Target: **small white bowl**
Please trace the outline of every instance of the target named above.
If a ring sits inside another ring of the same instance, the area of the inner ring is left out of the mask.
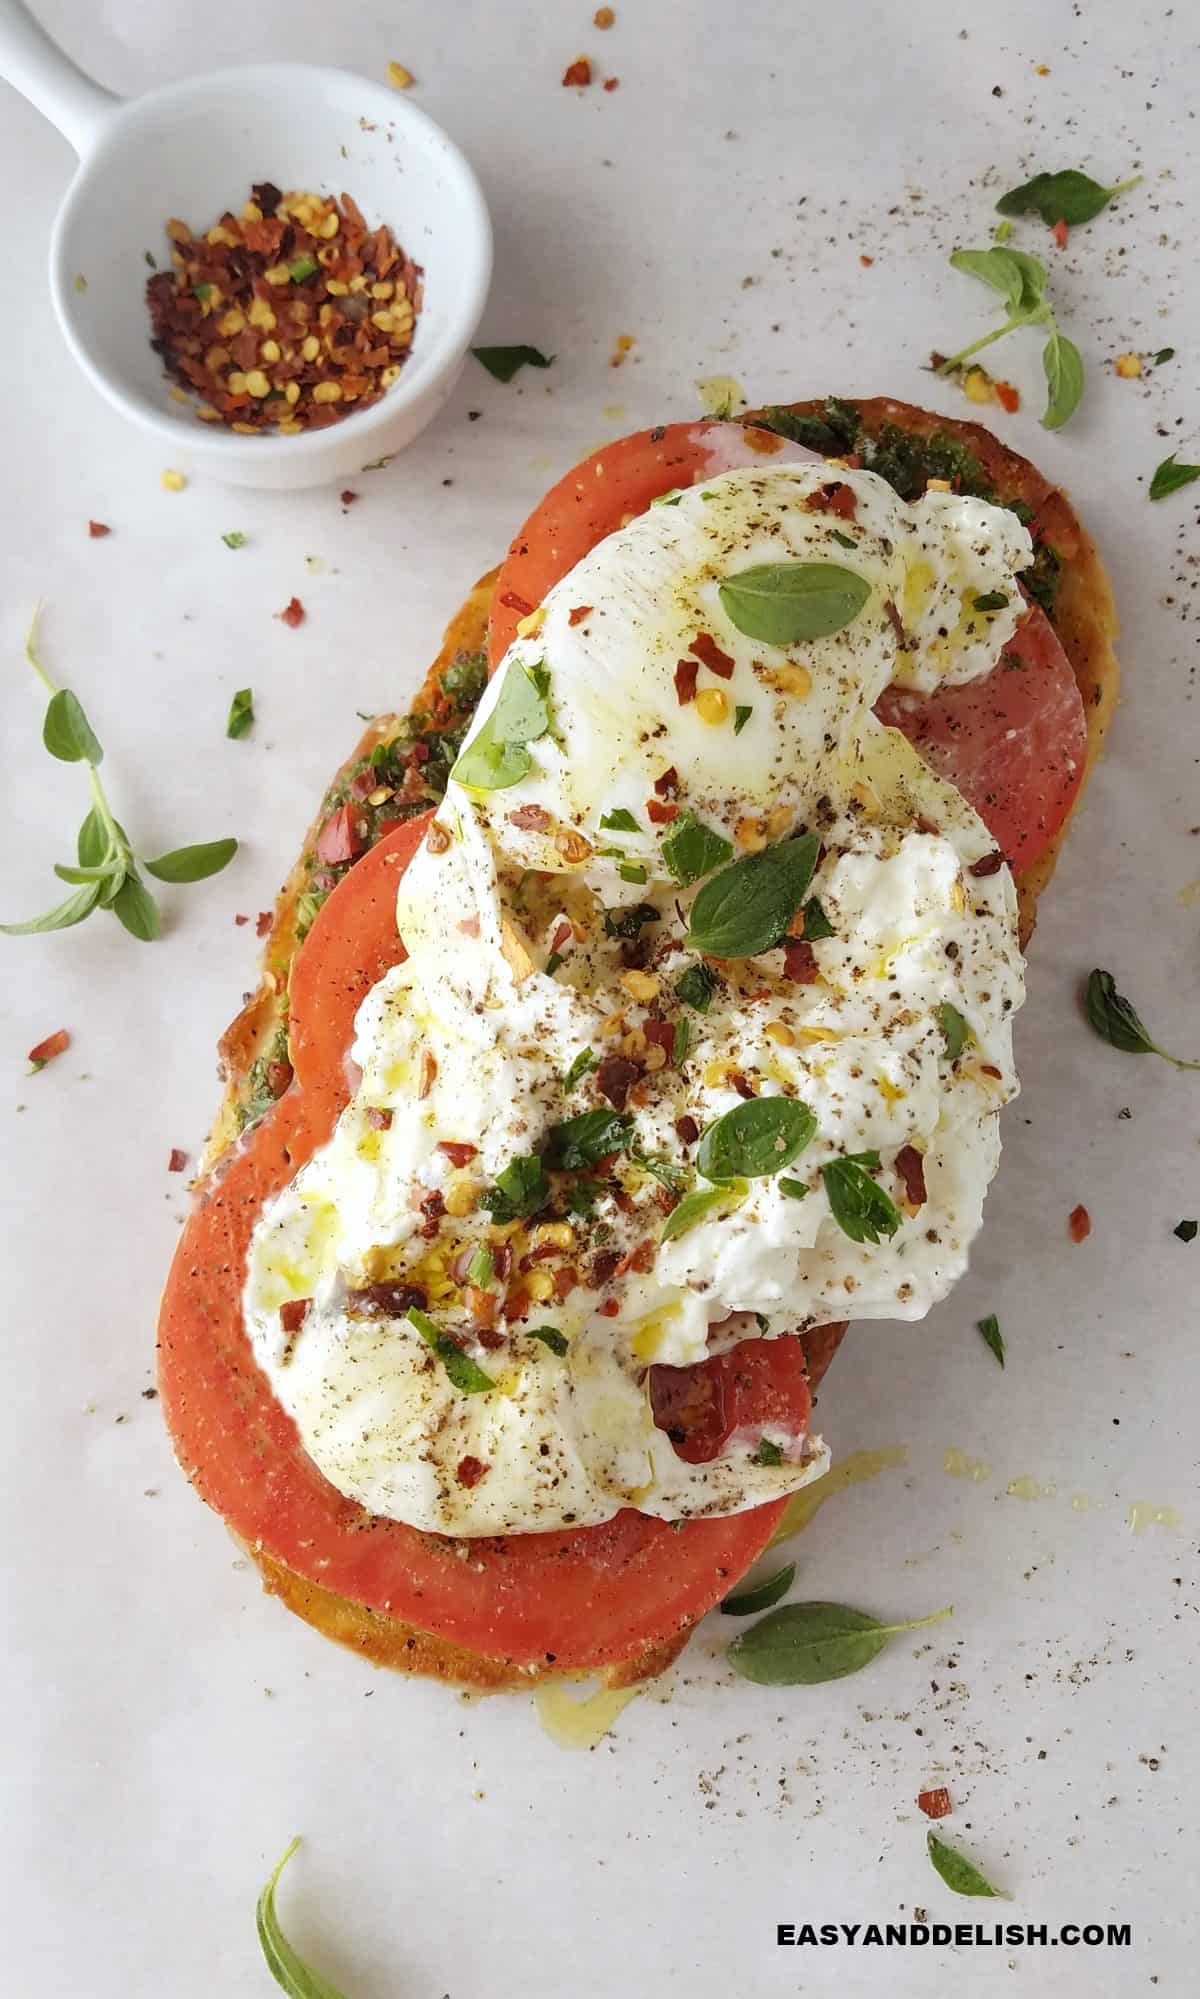
[[[108,401],[158,442],[164,467],[202,470],[234,485],[290,490],[342,479],[409,444],[444,404],[455,386],[485,303],[492,268],[492,231],[479,183],[462,153],[430,118],[391,88],[336,69],[289,63],[256,64],[186,79],[122,105],[80,75],[11,0],[0,0],[0,67],[63,130],[81,159],[53,229],[50,257],[51,292],[65,339],[80,366]],[[159,356],[152,350],[145,294],[149,251],[160,268],[169,267],[168,217],[179,217],[201,232],[228,209],[236,214],[258,181],[327,194],[349,192],[372,227],[385,222],[397,242],[424,270],[424,302],[401,374],[376,405],[322,430],[295,436],[247,436],[199,419],[173,397]]]

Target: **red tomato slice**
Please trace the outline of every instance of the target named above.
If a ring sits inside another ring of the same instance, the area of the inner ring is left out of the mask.
[[[322,1478],[254,1360],[242,1319],[241,1290],[250,1235],[263,1203],[284,1186],[329,1133],[348,1095],[344,1066],[355,1011],[365,989],[403,950],[395,933],[395,884],[424,832],[425,819],[402,826],[354,866],[321,910],[293,968],[296,1080],[243,1147],[232,1150],[204,1187],[180,1240],[163,1299],[159,1329],[159,1378],[164,1411],[179,1459],[200,1494],[239,1536],[325,1588],[482,1654],[530,1664],[550,1656],[565,1668],[595,1669],[627,1658],[702,1616],[762,1552],[779,1522],[782,1501],[728,1518],[692,1521],[680,1528],[627,1510],[599,1528],[472,1540],[464,1562],[455,1543],[364,1512]],[[754,1359],[734,1397],[746,1420],[786,1420],[799,1432],[807,1418],[808,1394],[789,1342],[780,1340],[778,1368]],[[763,1407],[751,1407],[750,1379],[764,1391]]]
[[[795,1437],[806,1435],[811,1405],[803,1351],[798,1337],[782,1336],[772,1340],[745,1340],[727,1351],[687,1368],[657,1364],[650,1369],[651,1401],[656,1424],[668,1434],[678,1455],[692,1463],[710,1461],[722,1452],[735,1432],[753,1425],[777,1424]]]
[[[1062,826],[1084,775],[1087,733],[1083,707],[1072,669],[1043,611],[1034,606],[995,669],[977,682],[926,697],[890,688],[876,708],[882,719],[902,730],[936,771],[957,787],[975,808],[1016,870],[1028,867],[1042,855]],[[520,613],[511,602],[538,605],[550,587],[595,545],[663,493],[737,466],[757,463],[785,446],[775,434],[730,423],[676,424],[632,435],[593,454],[552,488],[515,539],[499,576],[489,627],[489,654],[493,668],[514,638]],[[788,457],[816,455],[787,445]]]

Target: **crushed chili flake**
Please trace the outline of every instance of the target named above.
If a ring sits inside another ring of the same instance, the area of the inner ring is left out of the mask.
[[[982,857],[970,866],[968,871],[973,878],[986,878],[999,872],[1006,862],[1002,850],[996,849]]]
[[[619,86],[619,78],[615,76],[611,76],[603,82],[602,88],[606,93],[610,93],[616,90]]]
[[[698,1122],[689,1115],[684,1115],[675,1121],[674,1129],[681,1141],[685,1144],[691,1144],[696,1142],[700,1135],[700,1128]]]
[[[427,1295],[423,1287],[397,1280],[384,1280],[350,1292],[346,1301],[348,1310],[356,1317],[402,1317],[412,1308],[423,1309],[427,1306]]]
[[[358,493],[352,489],[344,489],[340,495],[341,504],[345,507],[352,505],[359,497]]]
[[[273,911],[259,911],[256,921],[256,935],[260,938],[266,937],[271,931],[273,924]]]
[[[592,613],[593,607],[589,605],[575,606],[568,612],[568,624],[572,627],[577,626]]]
[[[819,976],[819,969],[812,944],[800,939],[785,944],[783,970],[785,978],[805,985],[814,983]]]
[[[1016,413],[1020,407],[1020,394],[1015,386],[1005,380],[997,379],[994,383],[994,389],[997,400],[1007,413]]]
[[[657,824],[669,824],[678,817],[680,808],[677,804],[656,799],[647,799],[646,804],[646,813],[651,822]]]
[[[330,865],[337,865],[354,859],[362,844],[354,811],[347,803],[335,809],[324,823],[316,841],[315,851],[318,859]]]
[[[598,1309],[599,1315],[612,1318],[618,1315],[620,1308],[619,1301],[613,1297],[601,1303]]]
[[[424,1219],[420,1231],[423,1238],[431,1240],[438,1234],[441,1217],[445,1214],[445,1198],[439,1189],[427,1191],[421,1198],[418,1205]]]
[[[654,782],[654,789],[656,794],[661,797],[673,796],[677,793],[679,783],[678,772],[674,766],[670,766],[662,772]]]
[[[514,590],[508,590],[501,595],[499,600],[502,605],[516,612],[523,617],[532,615],[534,608],[524,597]]]
[[[90,538],[96,539],[106,537],[111,534],[112,530],[108,524],[95,520],[88,520],[88,533]]]
[[[293,596],[286,607],[276,616],[291,629],[297,628],[305,621],[306,613],[304,606],[297,596]]]
[[[708,633],[699,633],[691,642],[689,650],[699,661],[720,678],[727,680],[732,678],[735,665],[733,658],[722,650]]]
[[[924,1169],[924,1158],[921,1152],[911,1144],[907,1144],[898,1150],[896,1157],[896,1167],[904,1183],[906,1199],[910,1206],[919,1207],[925,1204],[927,1197]]]
[[[868,254],[860,253],[859,260],[861,266],[865,268],[870,268],[874,263],[874,258]]]
[[[234,918],[235,925],[240,927],[245,925],[249,922],[249,918],[247,914],[237,913]]]
[[[64,1052],[70,1045],[70,1034],[66,1029],[59,1029],[44,1039],[29,1051],[27,1060],[36,1068],[40,1068]]]
[[[179,1148],[172,1148],[169,1154],[167,1170],[172,1173],[181,1173],[186,1166],[188,1156],[186,1151]]]
[[[592,71],[590,61],[586,56],[580,56],[568,65],[562,77],[563,87],[575,86],[580,87],[588,87],[592,80]]]
[[[291,1336],[298,1333],[302,1327],[313,1303],[311,1297],[286,1301],[281,1306],[279,1312],[280,1325],[283,1331]]]
[[[920,1810],[929,1818],[936,1819],[944,1818],[951,1813],[952,1805],[948,1790],[944,1786],[920,1792],[916,1801]]]
[[[727,1072],[727,1080],[741,1098],[745,1100],[751,1100],[756,1094],[755,1087],[748,1077],[740,1070],[732,1069]]]
[[[1089,1211],[1084,1205],[1079,1204],[1072,1211],[1069,1218],[1069,1231],[1071,1239],[1075,1244],[1080,1244],[1087,1239],[1091,1232],[1092,1223]]]
[[[683,706],[692,702],[696,692],[699,664],[695,658],[684,658],[677,661],[674,671],[674,684],[679,705]]]
[[[588,1272],[588,1281],[592,1288],[600,1289],[611,1280],[620,1261],[620,1253],[614,1250],[603,1249],[596,1252],[591,1261]]]
[[[267,1067],[267,1083],[273,1097],[277,1098],[285,1093],[292,1081],[294,1072],[289,1062],[281,1060],[270,1062]]]
[[[473,1455],[466,1455],[458,1463],[456,1473],[459,1484],[468,1489],[474,1488],[486,1475],[491,1467]]]
[[[389,1130],[394,1119],[392,1109],[384,1107],[368,1106],[364,1112],[365,1121],[376,1130]]]
[[[1052,233],[1055,244],[1061,251],[1067,247],[1068,239],[1068,224],[1061,219],[1053,225]]]
[[[853,488],[843,481],[833,481],[826,484],[810,495],[805,504],[806,510],[833,513],[836,517],[852,520],[856,518],[857,496]]]
[[[167,222],[173,268],[156,272],[145,286],[153,349],[161,356],[167,376],[198,398],[196,416],[250,434],[274,431],[285,436],[323,427],[378,401],[397,376],[410,350],[422,298],[422,273],[383,225],[372,230],[351,196],[288,192],[266,182],[257,184],[239,216],[229,211],[199,236],[179,218]]]
[[[477,1154],[477,1147],[467,1142],[441,1141],[436,1148],[443,1152],[454,1166],[460,1168],[465,1167]]]
[[[617,1111],[624,1111],[630,1088],[638,1079],[641,1072],[636,1062],[618,1055],[604,1057],[598,1066],[596,1073],[596,1081],[599,1092]]]

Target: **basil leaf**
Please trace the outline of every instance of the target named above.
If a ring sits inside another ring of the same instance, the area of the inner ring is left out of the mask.
[[[934,1008],[934,1014],[945,1038],[947,1056],[953,1062],[958,1060],[971,1033],[968,1023],[960,1011],[949,1002],[942,1002]]]
[[[531,670],[514,660],[508,667],[496,704],[475,737],[468,743],[451,770],[451,776],[466,787],[481,790],[507,789],[521,780],[532,767],[533,759],[526,745],[548,733],[552,723],[548,695]]]
[[[0,925],[0,933],[11,935],[39,934],[74,926],[89,915],[100,898],[100,883],[92,882],[81,887],[71,896],[43,915],[20,923]]]
[[[965,249],[953,252],[949,260],[953,268],[980,281],[1003,296],[1011,311],[1019,310],[1026,287],[1026,278],[1012,251],[997,246],[982,250]]]
[[[770,1177],[787,1167],[812,1139],[818,1122],[809,1107],[786,1096],[770,1096],[743,1101],[706,1128],[699,1145],[695,1161],[698,1171],[710,1181],[726,1181],[733,1177],[752,1178]]]
[[[801,1200],[807,1197],[810,1190],[806,1184],[793,1178],[782,1176],[777,1183],[780,1191],[787,1198]]]
[[[734,716],[734,732],[735,736],[740,734],[746,723],[752,715],[754,709],[749,705],[736,705]]]
[[[542,354],[537,348],[527,344],[471,348],[471,352],[494,378],[503,383],[509,382],[521,368],[528,365],[541,369],[549,368],[555,357]]]
[[[71,884],[106,883],[111,877],[125,874],[125,864],[118,858],[114,858],[97,866],[79,867],[58,864],[54,864],[54,873],[61,879]]]
[[[805,835],[743,857],[705,883],[693,903],[687,942],[695,949],[718,958],[750,956],[771,948],[780,942],[807,889],[816,861],[819,845],[816,835]]]
[[[1187,486],[1200,477],[1200,466],[1179,461],[1174,453],[1159,464],[1154,473],[1150,485],[1149,496],[1152,501],[1160,500]]]
[[[559,1170],[577,1170],[597,1164],[601,1159],[628,1147],[633,1128],[631,1119],[607,1108],[595,1108],[552,1126],[548,1134],[547,1157],[551,1166]]]
[[[1002,196],[996,204],[997,211],[1003,215],[1016,216],[1033,211],[1050,227],[1061,221],[1069,226],[1079,226],[1095,218],[1115,196],[1136,187],[1142,176],[1106,188],[1081,171],[1072,169],[1051,173],[1041,173]]]
[[[736,1617],[750,1616],[772,1608],[787,1592],[795,1578],[796,1564],[792,1562],[761,1581],[730,1595],[718,1606],[723,1614]],[[775,1446],[779,1453],[778,1462],[782,1461],[781,1447]]]
[[[718,982],[715,973],[700,960],[686,969],[674,985],[673,991],[687,1006],[702,1014],[707,1013]]]
[[[246,545],[247,538],[244,532],[236,530],[223,533],[220,538],[228,548],[235,551]]]
[[[782,1447],[766,1438],[762,1438],[751,1456],[751,1463],[760,1467],[777,1466],[783,1462],[784,1453]],[[766,1331],[766,1324],[761,1315],[757,1315],[760,1319],[763,1330]]]
[[[505,1223],[537,1212],[549,1198],[549,1189],[540,1155],[517,1155],[497,1176],[494,1184],[481,1194],[481,1205],[489,1211],[496,1222]]]
[[[730,841],[686,812],[674,822],[662,842],[662,857],[673,878],[682,886],[687,886],[711,873],[729,859],[734,849]]]
[[[568,1350],[568,1341],[558,1329],[548,1324],[528,1329],[528,1337],[537,1340],[546,1346],[559,1357],[565,1356]]]
[[[344,1995],[315,1972],[299,1957],[283,1933],[275,1908],[275,1892],[281,1873],[301,1842],[296,1837],[290,1843],[259,1897],[256,1909],[256,1923],[259,1942],[266,1964],[278,1986],[293,1999],[344,1999]]]
[[[411,1307],[406,1314],[407,1321],[436,1355],[453,1385],[465,1394],[487,1392],[496,1386],[494,1379],[478,1366],[428,1314],[416,1307]]]
[[[964,1896],[1002,1898],[1001,1893],[992,1886],[969,1858],[946,1843],[931,1830],[927,1834],[927,1851],[935,1870],[952,1892]]]
[[[805,942],[819,941],[835,935],[834,927],[829,921],[821,902],[815,897],[809,899],[804,908],[804,925],[802,935]]]
[[[84,761],[96,767],[102,762],[103,751],[76,696],[67,689],[59,689],[52,696],[47,707],[43,728],[43,744],[56,759],[69,762]]]
[[[170,883],[187,883],[209,878],[222,870],[238,851],[238,841],[231,837],[211,842],[182,847],[144,863],[147,871],[157,879]]]
[[[1130,1002],[1117,991],[1112,974],[1097,967],[1089,974],[1085,997],[1086,1014],[1090,1025],[1100,1037],[1122,1052],[1155,1054],[1181,1069],[1200,1070],[1200,1062],[1185,1061],[1170,1054],[1155,1043]]]
[[[136,874],[132,871],[126,874],[119,890],[109,904],[127,931],[141,941],[154,941],[159,937],[161,928],[159,911],[154,898]]]
[[[715,1207],[741,1198],[738,1188],[727,1186],[714,1186],[695,1190],[686,1196],[671,1212],[664,1225],[661,1239],[664,1243],[681,1235],[703,1220]]]
[[[568,1092],[581,1080],[583,1076],[597,1067],[598,1059],[590,1046],[579,1051],[572,1061],[564,1076],[563,1083],[564,1092]]]
[[[621,908],[604,908],[602,912],[604,934],[608,937],[630,939],[636,937],[647,923],[660,921],[660,913],[656,907],[647,903],[641,903]]]
[[[1006,1348],[999,1324],[998,1317],[994,1314],[990,1314],[977,1322],[977,1330],[1001,1367],[1005,1367]]]
[[[1010,600],[1007,593],[997,590],[984,593],[975,597],[972,606],[975,611],[983,613],[990,613],[1006,609]]]
[[[248,732],[255,718],[252,691],[249,687],[236,691],[232,699],[227,720],[226,734],[229,739],[239,739]]]
[[[1152,358],[1152,365],[1157,368],[1175,357],[1175,348],[1167,346],[1156,351]]]
[[[821,1168],[822,1177],[834,1219],[852,1241],[878,1244],[882,1236],[892,1236],[900,1226],[900,1213],[888,1195],[872,1178],[863,1161],[873,1161],[878,1166],[878,1155],[865,1155],[834,1160]]]
[[[1048,339],[1043,352],[1043,364],[1048,386],[1048,403],[1042,418],[1042,425],[1049,430],[1060,428],[1077,409],[1084,387],[1084,365],[1079,352],[1072,341],[1055,328]]]
[[[949,1608],[922,1619],[886,1624],[861,1611],[828,1602],[817,1601],[783,1606],[733,1641],[726,1652],[731,1665],[744,1677],[762,1685],[814,1685],[857,1672],[870,1663],[896,1634],[919,1629],[950,1617]]]
[[[93,806],[86,816],[80,827],[77,839],[77,857],[81,866],[100,865],[109,853],[109,834],[101,816]]]
[[[736,629],[745,636],[779,647],[826,637],[846,627],[859,615],[871,595],[871,586],[864,577],[837,564],[793,561],[755,565],[722,581],[718,592],[723,609]]]
[[[600,823],[601,830],[636,832],[640,830],[639,823],[633,814],[625,808],[618,808],[601,816]]]

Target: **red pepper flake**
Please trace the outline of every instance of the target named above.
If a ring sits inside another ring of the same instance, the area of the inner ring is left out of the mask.
[[[689,1115],[684,1115],[675,1121],[674,1129],[683,1143],[688,1144],[695,1143],[700,1135],[700,1128],[698,1122]]]
[[[342,805],[333,812],[323,825],[317,839],[315,851],[320,860],[331,865],[340,864],[354,859],[362,844],[353,810],[349,805]]]
[[[678,771],[672,766],[665,769],[654,782],[654,789],[656,794],[661,797],[673,796],[677,793],[679,784]]]
[[[282,1330],[289,1335],[294,1335],[300,1331],[307,1317],[313,1302],[311,1298],[287,1300],[280,1308],[279,1317]]]
[[[487,1474],[490,1468],[486,1463],[472,1455],[466,1455],[459,1462],[456,1469],[457,1480],[464,1488],[471,1489],[478,1485]]]
[[[1069,1218],[1069,1231],[1071,1239],[1075,1244],[1080,1244],[1087,1239],[1091,1232],[1092,1224],[1090,1213],[1084,1205],[1079,1204],[1072,1211]]]
[[[666,1020],[655,1018],[647,1018],[643,1024],[643,1030],[648,1043],[656,1044],[663,1049],[669,1064],[673,1058],[675,1031],[675,1023]]]
[[[563,87],[575,86],[580,87],[588,87],[592,80],[592,71],[590,61],[586,56],[580,56],[569,64],[562,77]]]
[[[578,1270],[572,1265],[564,1265],[553,1273],[556,1297],[561,1303],[580,1282]]]
[[[748,1101],[754,1098],[756,1094],[754,1086],[748,1077],[739,1070],[728,1070],[727,1079],[739,1096]]]
[[[63,1053],[70,1045],[70,1034],[66,1029],[59,1029],[30,1049],[27,1059],[35,1069],[40,1069],[47,1063]]]
[[[268,1064],[267,1071],[267,1084],[273,1096],[277,1099],[289,1088],[293,1078],[293,1069],[288,1061],[275,1061]]]
[[[592,605],[574,606],[568,613],[568,625],[574,627],[581,623],[592,613],[593,609]]]
[[[445,1212],[445,1200],[441,1191],[436,1189],[423,1194],[419,1202],[420,1211],[425,1218],[421,1226],[420,1233],[424,1239],[433,1240],[439,1232],[440,1221]]]
[[[535,607],[514,590],[508,590],[502,594],[499,600],[502,606],[517,612],[520,617],[531,616]]]
[[[453,1166],[463,1169],[477,1154],[477,1149],[474,1145],[464,1142],[441,1141],[437,1148],[445,1154]]]
[[[980,1073],[988,1076],[996,1080],[1000,1080],[1003,1075],[999,1067],[989,1064],[980,1064]]]
[[[643,1275],[650,1270],[653,1264],[655,1253],[655,1243],[653,1238],[647,1238],[621,1257],[614,1271],[615,1276],[623,1276],[631,1269]]]
[[[588,1273],[588,1283],[595,1289],[603,1288],[612,1278],[620,1261],[620,1252],[608,1249],[598,1250],[592,1258]]]
[[[926,1202],[927,1196],[924,1172],[924,1156],[915,1146],[907,1144],[898,1150],[895,1165],[904,1183],[906,1199],[909,1205],[915,1208],[922,1206]]]
[[[995,379],[993,385],[997,400],[1007,413],[1016,413],[1020,407],[1020,394],[1016,387],[1005,380]]]
[[[703,664],[721,679],[730,680],[733,675],[735,663],[732,657],[723,651],[709,634],[701,633],[690,643],[689,651]]]
[[[674,683],[679,705],[684,706],[692,702],[695,697],[698,674],[698,662],[693,659],[679,659],[674,670]]]
[[[392,1109],[381,1107],[370,1106],[365,1109],[364,1115],[367,1123],[377,1130],[385,1130],[390,1129],[393,1119]]]
[[[240,913],[235,915],[234,920],[236,926],[245,926],[249,921],[249,917],[245,914]]]
[[[291,629],[297,628],[305,621],[306,613],[301,601],[297,596],[293,596],[286,607],[276,616]]]
[[[509,823],[521,830],[547,830],[551,824],[551,816],[544,808],[532,802],[519,808],[507,815]]]
[[[680,808],[675,804],[656,799],[648,799],[646,803],[647,816],[653,824],[668,824],[678,817]]]
[[[619,78],[615,76],[611,76],[605,80],[602,86],[603,90],[608,93],[614,92],[619,86]]]
[[[845,481],[833,481],[824,485],[809,496],[805,503],[806,510],[831,513],[839,518],[850,520],[856,519],[857,494]]]
[[[88,533],[90,538],[97,539],[104,538],[111,534],[112,530],[108,524],[95,520],[88,520]]]
[[[604,1057],[596,1071],[597,1086],[602,1096],[619,1112],[625,1109],[630,1088],[638,1079],[641,1072],[636,1062],[618,1055]]]
[[[895,636],[898,646],[902,649],[907,648],[907,638],[899,610],[893,599],[889,598],[884,601],[884,611]]]
[[[812,984],[819,978],[819,970],[813,946],[801,938],[785,945],[783,969],[785,978],[801,984]]]
[[[476,1330],[476,1336],[480,1345],[489,1350],[497,1350],[505,1344],[505,1335],[493,1328],[480,1326]]]
[[[185,1150],[177,1148],[172,1148],[169,1153],[168,1166],[167,1170],[172,1173],[181,1173],[186,1166],[188,1156]]]
[[[524,1319],[529,1313],[531,1301],[527,1290],[522,1286],[514,1286],[506,1295],[504,1303],[504,1317],[510,1321]]]
[[[1052,233],[1054,241],[1058,249],[1062,250],[1067,247],[1068,239],[1068,225],[1061,219],[1053,225]]]
[[[604,1301],[598,1308],[599,1315],[611,1318],[617,1316],[620,1308],[618,1300],[611,1298]]]
[[[348,507],[358,500],[359,494],[352,489],[344,489],[340,494],[340,500],[343,507]]]
[[[861,266],[865,268],[869,268],[873,266],[875,259],[871,256],[860,252],[859,261]]]
[[[948,1816],[952,1810],[950,1795],[944,1786],[920,1792],[916,1801],[920,1810],[930,1819],[939,1819]]]
[[[572,936],[572,927],[569,919],[562,919],[555,928],[550,941],[551,954],[560,952]]]
[[[256,937],[265,938],[271,931],[273,924],[273,911],[259,911],[256,921]]]
[[[998,849],[985,855],[970,866],[969,873],[973,878],[986,878],[999,872],[1005,863],[1005,855]]]

